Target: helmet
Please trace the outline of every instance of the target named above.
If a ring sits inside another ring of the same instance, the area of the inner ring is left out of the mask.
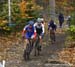
[[[43,20],[45,19],[41,18],[40,17],[41,21],[45,21]]]
[[[42,22],[40,17],[39,19],[38,17],[37,22],[40,23]]]
[[[28,23],[29,25],[33,25],[35,23],[33,21],[29,21]]]

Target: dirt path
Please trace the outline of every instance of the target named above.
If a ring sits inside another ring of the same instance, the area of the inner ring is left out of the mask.
[[[14,43],[10,48],[6,50],[6,59],[7,57],[6,62],[6,67],[71,67],[67,64],[61,63],[59,60],[58,52],[62,50],[64,47],[65,40],[66,36],[64,33],[57,33],[56,38],[56,43],[55,44],[51,44],[49,41],[49,36],[47,35],[45,35],[45,38],[43,44],[43,48],[40,56],[35,57],[34,55],[33,57],[33,51],[31,55],[31,60],[26,62],[26,61],[23,60],[23,48],[24,50],[23,44],[18,43],[20,44],[16,43],[17,44]]]

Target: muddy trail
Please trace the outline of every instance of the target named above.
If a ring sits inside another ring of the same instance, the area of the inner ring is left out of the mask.
[[[13,40],[13,44],[8,47],[10,48],[5,49],[4,53],[0,52],[0,55],[5,58],[6,62],[6,67],[71,67],[66,63],[62,62],[59,60],[59,56],[58,53],[65,47],[64,42],[65,44],[66,34],[63,32],[59,33],[58,31],[56,34],[56,42],[53,44],[51,44],[49,37],[49,36],[47,33],[44,38],[43,42],[42,46],[43,45],[42,49],[41,54],[40,56],[34,56],[33,52],[34,54],[34,49],[32,52],[30,58],[31,58],[30,61],[24,61],[23,57],[24,45],[22,42],[20,42],[19,38],[17,41],[17,38],[15,43]]]

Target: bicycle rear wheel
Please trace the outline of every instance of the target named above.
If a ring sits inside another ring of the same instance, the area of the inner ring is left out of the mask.
[[[50,38],[52,43],[56,42],[55,41],[55,32],[54,31],[50,31]]]

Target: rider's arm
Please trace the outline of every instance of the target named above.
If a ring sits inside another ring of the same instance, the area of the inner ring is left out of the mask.
[[[35,23],[34,26],[34,34],[35,38],[37,34],[36,31],[36,27],[37,23]]]
[[[43,23],[42,26],[42,31],[41,36],[43,36],[45,32],[45,29]]]
[[[55,32],[57,28],[57,27],[56,23],[54,23],[55,27]]]
[[[43,29],[42,33],[44,34],[45,33],[45,29],[43,23],[42,25],[42,31]]]
[[[43,23],[42,26],[42,31],[41,35],[43,38],[45,31],[45,29]]]
[[[22,33],[23,38],[26,32],[26,28],[28,27],[24,27],[23,31],[22,32]]]
[[[27,30],[23,30],[22,32],[22,36],[24,36],[24,35],[26,31]]]

